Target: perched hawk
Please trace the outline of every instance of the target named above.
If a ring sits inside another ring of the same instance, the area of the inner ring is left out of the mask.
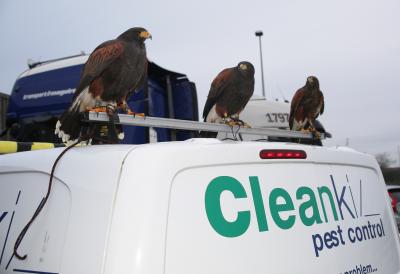
[[[223,69],[212,82],[203,113],[204,122],[219,123],[226,123],[230,124],[235,123],[245,125],[239,118],[239,115],[245,107],[253,93],[254,89],[254,66],[249,62],[240,62],[236,67]]]
[[[129,94],[142,86],[146,78],[147,70],[147,63],[146,50],[144,42],[147,38],[151,38],[150,34],[146,29],[137,27],[129,29],[113,40],[107,41],[101,44],[92,52],[84,66],[80,81],[75,93],[71,106],[62,115],[56,125],[55,133],[65,142],[77,140],[83,134],[81,121],[83,112],[93,109],[115,109],[118,105],[128,110],[126,99]]]
[[[324,98],[322,93],[319,88],[319,82],[317,78],[313,76],[309,76],[306,81],[306,85],[298,90],[295,94],[292,100],[291,105],[289,120],[289,125],[291,130],[295,130],[299,131],[304,130],[309,130],[317,134],[315,127],[315,121],[318,116],[323,113],[324,109]]]

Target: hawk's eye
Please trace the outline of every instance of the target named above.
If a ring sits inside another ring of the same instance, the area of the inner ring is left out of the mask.
[[[247,65],[245,64],[240,64],[240,69],[245,70],[247,69]]]

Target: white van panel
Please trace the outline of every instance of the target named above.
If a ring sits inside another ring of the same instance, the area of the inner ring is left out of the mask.
[[[65,239],[65,235],[69,222],[71,203],[71,194],[67,186],[58,180],[54,180],[52,191],[47,203],[40,214],[31,226],[18,249],[20,255],[28,254],[27,259],[23,261],[19,260],[13,256],[12,251],[14,247],[15,241],[22,229],[30,219],[34,213],[40,202],[45,196],[47,192],[48,182],[48,175],[40,172],[17,172],[19,173],[0,174],[0,186],[2,198],[0,201],[0,213],[3,217],[0,223],[0,235],[7,235],[0,238],[0,273],[22,273],[28,271],[47,271],[58,272],[62,258]]]
[[[3,243],[6,236],[3,232],[4,226],[8,229],[10,215],[14,210],[16,195],[21,190],[20,200],[15,209],[14,220],[17,216],[22,219],[17,222],[13,221],[5,248],[3,260],[0,265],[0,274],[18,273],[13,269],[19,270],[23,273],[70,274],[82,273],[89,274],[102,274],[107,245],[107,239],[113,207],[114,196],[123,160],[128,151],[135,147],[120,145],[110,146],[99,146],[77,147],[67,152],[59,162],[55,170],[55,178],[53,188],[49,200],[37,219],[28,231],[18,250],[21,255],[28,254],[28,258],[24,261],[13,259],[7,269],[5,261],[11,256],[15,240],[22,229],[30,219],[38,206],[42,198],[46,195],[51,167],[63,148],[19,153],[0,157],[0,213],[0,218],[3,211],[9,212],[0,223],[0,253],[3,248]],[[56,230],[60,226],[66,232],[53,232],[53,225]],[[45,253],[41,251],[45,241],[48,242]],[[23,209],[21,201],[30,201]],[[46,231],[50,236],[49,240],[45,240]],[[39,223],[42,217],[45,223]],[[3,195],[3,191],[11,193]],[[3,202],[4,195],[7,199]],[[65,190],[61,191],[60,186]]]
[[[363,268],[365,273],[397,273],[399,269],[399,241],[382,175],[374,158],[352,150],[279,143],[233,142],[198,139],[187,141],[134,146],[124,145],[107,145],[73,148],[65,154],[58,164],[55,173],[57,179],[48,204],[28,233],[19,250],[21,254],[29,254],[26,263],[12,260],[7,271],[5,261],[9,260],[15,238],[30,217],[47,190],[48,174],[61,149],[20,153],[0,157],[0,252],[2,248],[13,212],[15,221],[19,215],[23,220],[12,225],[0,267],[0,273],[74,274],[79,273],[92,274],[227,273],[357,273],[357,268]],[[291,160],[264,160],[258,155],[262,149],[303,149],[307,154],[307,159]],[[352,238],[364,226],[368,226],[368,220],[377,235],[379,226],[381,236],[351,243],[348,232],[353,228]],[[24,193],[30,195],[31,204],[21,209]],[[236,220],[241,211],[241,225],[232,227]],[[340,227],[345,244],[341,243],[338,235]],[[15,206],[19,189],[21,198]],[[50,231],[50,238],[46,241],[46,231]],[[38,182],[38,187],[33,188],[31,182]],[[335,183],[335,194],[331,174]],[[41,251],[46,244],[46,252]]]
[[[165,274],[189,273],[314,273],[350,273],[354,270],[361,269],[367,273],[396,273],[400,270],[398,252],[398,239],[391,212],[387,206],[386,193],[375,171],[369,168],[338,165],[319,165],[311,163],[280,163],[272,164],[223,165],[189,169],[178,174],[173,181],[170,200],[167,234]],[[364,235],[362,229],[366,226],[371,235]],[[221,208],[223,219],[219,222],[218,208]],[[331,193],[334,206],[330,200],[326,190]],[[218,194],[223,184],[227,189]],[[261,192],[261,196],[257,194],[257,184]],[[286,201],[282,193],[289,195]],[[253,191],[249,181],[253,180]],[[256,215],[256,203],[259,211]],[[291,199],[293,206],[288,205]],[[397,253],[389,251],[397,249]],[[301,218],[301,212],[306,215]],[[261,217],[265,211],[265,218]]]

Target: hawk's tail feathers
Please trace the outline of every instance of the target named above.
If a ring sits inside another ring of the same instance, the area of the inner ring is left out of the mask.
[[[63,142],[71,143],[76,141],[81,135],[85,130],[82,124],[83,115],[87,108],[91,108],[95,106],[96,102],[95,98],[93,96],[89,91],[89,87],[88,86],[81,91],[77,88],[76,95],[71,105],[62,115],[57,122],[55,130],[55,135],[62,139]]]
[[[65,111],[58,121],[57,120],[55,131],[55,135],[62,139],[62,142],[67,142],[74,141],[78,139],[80,135],[82,121],[81,123],[82,115],[82,114],[83,113],[79,112],[79,108],[74,108],[76,109]]]
[[[291,114],[289,117],[289,129],[292,130],[293,130],[293,126],[294,118]]]

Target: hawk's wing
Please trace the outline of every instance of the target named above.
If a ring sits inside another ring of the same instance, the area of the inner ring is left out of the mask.
[[[143,87],[144,87],[145,84],[148,76],[148,62],[147,58],[145,64],[144,68],[144,72],[141,77],[138,81],[136,86],[137,86],[136,90],[130,90],[127,95],[125,99],[127,100],[128,98],[138,90]]]
[[[321,95],[320,99],[322,106],[321,104],[320,114],[323,114],[324,110],[324,97],[322,92],[320,90],[320,95]]]
[[[75,93],[74,98],[86,87],[96,78],[119,57],[123,53],[124,49],[122,42],[118,40],[113,40],[102,43],[91,53],[85,65],[82,73],[81,80]]]
[[[293,125],[294,118],[299,107],[300,106],[301,106],[305,93],[303,88],[297,90],[291,102],[291,105],[289,119],[289,128],[292,129]]]
[[[319,115],[323,114],[324,110],[324,97],[322,92],[320,90],[318,93],[319,99],[319,103],[318,107],[320,107],[319,114],[318,112],[316,116],[315,119],[318,118]]]
[[[205,120],[209,112],[216,102],[224,89],[228,84],[231,80],[231,78],[233,74],[233,69],[231,68],[227,68],[220,72],[217,76],[213,81],[207,98],[203,112],[203,117]]]

